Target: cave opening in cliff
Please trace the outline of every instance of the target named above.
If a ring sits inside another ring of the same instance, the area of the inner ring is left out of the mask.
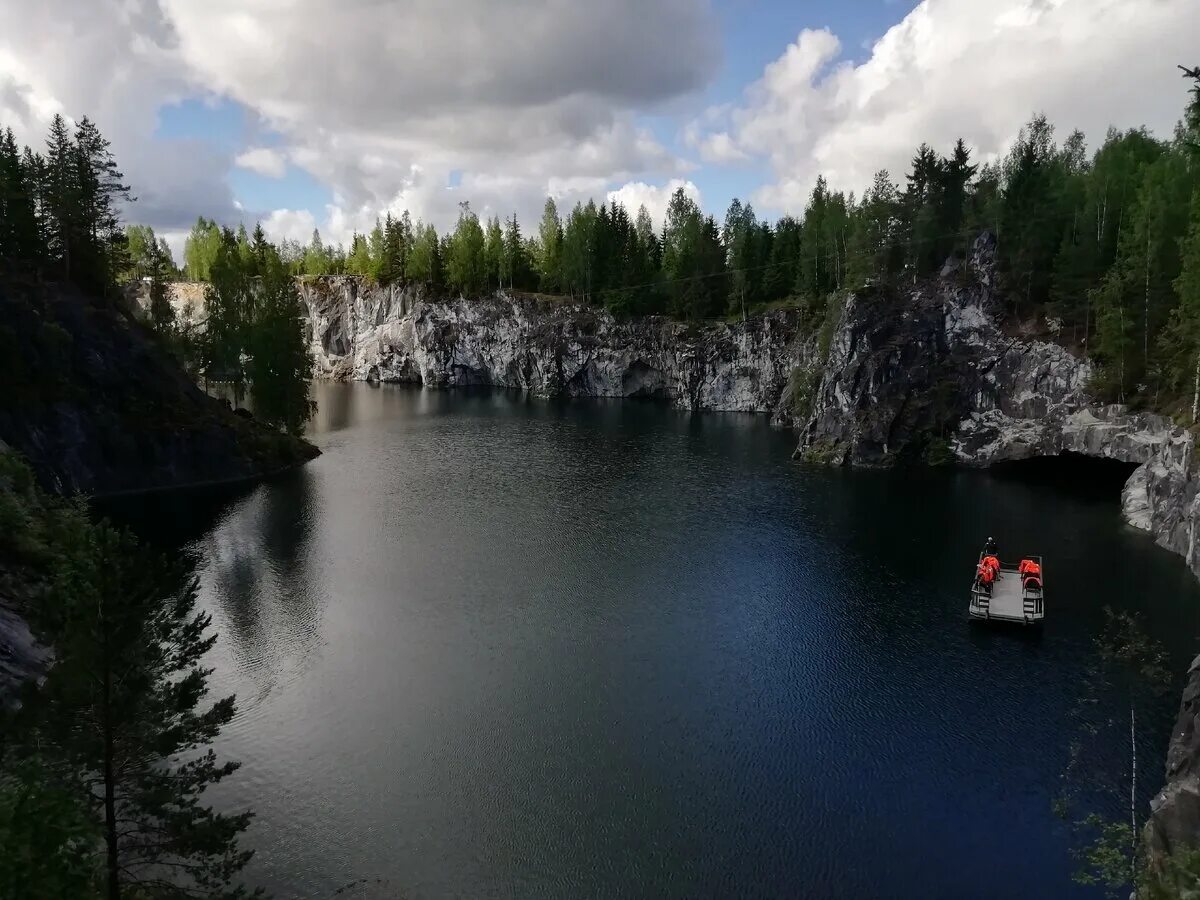
[[[1024,460],[996,463],[990,470],[994,477],[1004,480],[1011,480],[1033,485],[1049,487],[1081,498],[1111,501],[1118,499],[1126,482],[1139,465],[1135,463],[1063,451],[1060,455],[1036,457]]]

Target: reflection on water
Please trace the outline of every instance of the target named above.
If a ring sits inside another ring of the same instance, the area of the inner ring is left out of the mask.
[[[1066,834],[1049,809],[1073,734],[1068,721],[1106,604],[1142,611],[1181,671],[1196,641],[1199,589],[1178,560],[1121,524],[1115,498],[1101,499],[974,473],[823,471],[790,461],[791,437],[752,417],[687,414],[639,403],[550,404],[510,394],[320,384],[313,437],[325,453],[302,471],[220,505],[188,537],[219,632],[214,693],[238,692],[241,711],[220,748],[245,766],[217,795],[220,803],[256,808],[254,879],[283,897],[325,896],[356,879],[395,886],[413,897],[614,896],[1061,897],[1075,895]],[[980,539],[991,532],[1008,554],[1039,551],[1047,557],[1048,621],[1040,634],[972,629],[965,620],[966,588]],[[1143,718],[1143,746],[1164,747],[1174,699]]]

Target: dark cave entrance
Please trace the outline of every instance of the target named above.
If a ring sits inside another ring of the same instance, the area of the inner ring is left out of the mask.
[[[1119,500],[1122,489],[1128,479],[1138,467],[1137,463],[1096,457],[1070,452],[1064,452],[1055,456],[1041,456],[1024,460],[999,462],[989,469],[994,478],[1050,488],[1081,498],[1103,500],[1111,503],[1114,498]]]

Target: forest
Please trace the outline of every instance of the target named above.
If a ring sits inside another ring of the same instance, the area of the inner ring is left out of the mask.
[[[618,203],[581,203],[566,212],[549,198],[535,228],[524,231],[516,216],[481,218],[464,202],[454,229],[444,234],[404,212],[384,217],[368,234],[354,234],[349,247],[326,245],[317,231],[307,246],[285,239],[275,252],[293,275],[349,274],[476,294],[499,289],[566,295],[622,315],[663,314],[690,320],[744,316],[776,304],[795,304],[817,322],[832,294],[869,285],[899,290],[938,272],[949,255],[962,255],[981,230],[997,234],[1007,315],[1026,332],[1054,339],[1091,358],[1098,369],[1094,388],[1101,397],[1185,413],[1195,422],[1200,398],[1200,114],[1200,70],[1182,69],[1190,89],[1181,121],[1170,137],[1157,137],[1144,128],[1111,129],[1092,151],[1078,130],[1059,139],[1044,115],[1033,115],[1004,156],[980,165],[963,139],[943,153],[925,144],[917,148],[902,183],[883,170],[859,193],[843,193],[819,177],[803,213],[769,222],[735,198],[720,223],[680,189],[670,200],[661,232],[643,207],[633,214]],[[201,218],[187,240],[183,273],[192,280],[209,280],[220,247],[235,244],[246,259],[266,240],[260,232],[230,231]],[[140,236],[139,245],[153,247],[153,234]]]
[[[184,368],[195,377],[232,383],[238,401],[252,384],[257,416],[292,433],[299,433],[313,409],[306,386],[313,365],[301,320],[301,303],[291,273],[257,230],[255,245],[244,256],[230,238],[214,248],[203,275],[210,284],[205,304],[210,313],[203,329],[178,321],[167,296],[167,283],[180,277],[166,243],[145,226],[122,226],[120,212],[135,201],[107,141],[89,118],[82,117],[72,130],[60,114],[52,119],[43,154],[18,146],[11,128],[0,130],[0,276],[69,285],[102,302],[119,304],[125,285],[141,279],[150,286],[145,322]]]
[[[688,320],[744,316],[774,305],[796,305],[812,323],[820,319],[831,295],[868,286],[900,291],[934,274],[985,229],[997,234],[1006,313],[1024,332],[1056,339],[1094,361],[1097,396],[1199,417],[1200,398],[1200,69],[1181,68],[1189,90],[1174,135],[1159,138],[1144,128],[1111,129],[1092,152],[1078,130],[1058,140],[1053,126],[1042,114],[1031,117],[1003,157],[979,165],[963,139],[944,154],[925,144],[917,148],[902,184],[884,170],[860,193],[844,193],[818,178],[803,213],[769,222],[736,198],[720,223],[680,189],[672,196],[660,231],[644,207],[632,214],[618,203],[580,203],[564,213],[550,197],[535,228],[526,233],[515,216],[481,218],[464,202],[453,231],[440,235],[434,225],[391,213],[345,246],[325,244],[315,231],[309,244],[268,241],[261,227],[231,229],[201,217],[186,240],[182,270],[176,268],[166,244],[147,226],[120,227],[117,208],[131,198],[103,138],[87,118],[80,120],[73,139],[61,117],[54,120],[44,155],[17,148],[10,130],[0,140],[0,260],[109,292],[121,281],[141,277],[156,285],[176,276],[213,284],[211,307],[228,311],[225,330],[184,353],[191,369],[240,382],[250,377],[238,367],[255,339],[247,284],[266,275],[355,275],[477,295],[500,288],[567,296],[625,315],[661,314]],[[159,301],[155,327],[171,328],[169,304]]]

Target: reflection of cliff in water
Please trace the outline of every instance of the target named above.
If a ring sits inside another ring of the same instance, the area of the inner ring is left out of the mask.
[[[207,561],[201,580],[221,638],[219,644],[235,669],[252,677],[264,691],[271,689],[277,679],[299,671],[317,639],[324,598],[319,586],[324,583],[306,570],[312,556],[313,479],[309,472],[300,469],[259,488],[230,513],[196,549]]]

